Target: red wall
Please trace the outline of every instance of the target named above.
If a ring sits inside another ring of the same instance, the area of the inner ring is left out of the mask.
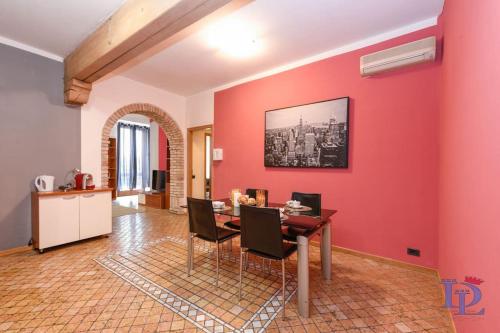
[[[167,139],[166,135],[163,130],[159,127],[158,144],[158,153],[159,169],[162,170],[166,170],[167,168],[167,163],[166,165],[167,159]]]
[[[476,310],[485,307],[486,315],[482,318],[455,316],[455,322],[459,333],[500,333],[500,289],[499,285],[500,263],[498,256],[500,252],[500,114],[500,43],[497,35],[500,30],[500,2],[495,0],[470,1],[455,0],[446,2],[443,18],[444,24],[444,48],[440,140],[441,144],[440,173],[440,194],[439,265],[441,276],[463,281],[465,275],[474,275],[486,281],[481,285],[483,299]]]
[[[438,119],[439,63],[423,65],[372,78],[361,78],[359,74],[359,57],[364,54],[432,35],[440,34],[439,27],[430,28],[370,47],[321,61],[215,93],[214,138],[215,147],[224,149],[224,161],[214,163],[214,197],[226,197],[231,188],[262,187],[270,190],[270,200],[282,202],[288,200],[292,191],[322,192],[324,207],[338,209],[339,213],[334,217],[333,234],[336,245],[432,267],[437,267],[437,251]],[[349,169],[301,169],[265,168],[263,164],[264,130],[264,111],[344,96],[351,96],[350,120]],[[407,246],[421,249],[422,256],[418,258],[405,255]]]

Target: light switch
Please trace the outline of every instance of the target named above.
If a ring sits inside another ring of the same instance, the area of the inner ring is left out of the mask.
[[[223,160],[223,149],[221,148],[214,148],[213,151],[213,160],[215,161],[219,161]]]

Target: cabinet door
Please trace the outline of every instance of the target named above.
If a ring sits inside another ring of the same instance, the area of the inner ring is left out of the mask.
[[[79,240],[79,196],[75,195],[66,195],[62,196],[46,197],[39,199],[39,248],[42,249]]]
[[[101,235],[112,233],[111,192],[99,192],[97,193],[80,194],[80,239],[84,239]]]

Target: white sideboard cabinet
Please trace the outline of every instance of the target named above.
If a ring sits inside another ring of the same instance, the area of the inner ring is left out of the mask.
[[[47,248],[72,242],[97,236],[110,234],[112,231],[112,210],[111,206],[112,202],[112,190],[104,188],[100,189],[80,191],[32,192],[32,230],[33,244],[35,248],[42,252]]]

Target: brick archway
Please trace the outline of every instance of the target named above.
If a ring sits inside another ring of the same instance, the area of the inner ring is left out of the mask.
[[[101,149],[101,180],[103,185],[108,184],[109,172],[108,149],[108,143],[112,128],[117,121],[124,116],[131,113],[143,115],[152,119],[158,123],[160,128],[164,131],[169,141],[170,147],[170,206],[170,210],[176,212],[182,212],[180,205],[184,197],[184,144],[182,132],[176,122],[165,112],[159,108],[153,105],[145,103],[138,103],[125,106],[119,109],[110,116],[106,121],[102,130]]]

